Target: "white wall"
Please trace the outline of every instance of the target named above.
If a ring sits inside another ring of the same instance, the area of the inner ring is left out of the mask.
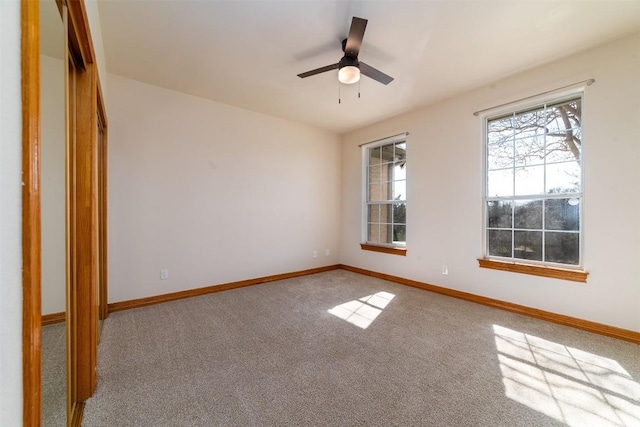
[[[20,2],[16,0],[2,0],[0,4],[0,349],[0,426],[22,426],[22,300],[21,211],[21,90],[20,51]]]
[[[342,200],[341,263],[425,282],[449,288],[628,329],[640,331],[640,131],[640,35],[636,35],[532,70],[415,112],[402,115],[345,135],[342,148]],[[476,110],[563,86],[587,78],[596,78],[596,83],[586,89],[583,106],[585,191],[584,208],[584,267],[590,273],[586,284],[478,268],[477,259],[483,256],[482,231],[482,200],[483,160],[482,119],[471,114]],[[408,130],[408,162],[407,257],[361,251],[361,154],[358,144],[399,133]],[[449,276],[441,275],[442,265],[448,265]]]
[[[65,167],[64,84],[64,61],[41,54],[41,86],[41,214],[41,286],[42,314],[58,313],[66,311],[65,208]]]
[[[338,250],[340,215],[340,148],[338,136],[315,128],[152,86],[111,74],[109,78],[110,102],[109,157],[109,302],[115,302],[334,264],[340,259]],[[160,271],[163,267],[169,270],[169,280],[160,280]],[[313,250],[318,250],[318,258],[312,258]],[[325,248],[332,252],[325,257]]]

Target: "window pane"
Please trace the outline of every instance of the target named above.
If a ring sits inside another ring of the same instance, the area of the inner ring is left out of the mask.
[[[543,126],[540,126],[539,122],[531,121],[525,122],[525,120],[520,117],[516,117],[516,121],[518,126],[514,131],[514,141],[529,140],[543,137],[545,131]],[[533,120],[533,116],[526,116],[528,120]]]
[[[391,144],[389,145],[385,145],[381,147],[380,147],[382,151],[382,162],[390,162],[394,161],[394,146],[395,145]]]
[[[513,196],[513,172],[512,168],[507,170],[488,171],[487,195],[488,197]]]
[[[402,180],[403,181],[395,181],[393,184],[393,195],[392,199],[395,200],[405,200],[406,198],[406,181]]]
[[[381,181],[382,181],[382,167],[379,165],[373,165],[375,166],[370,166],[368,170],[369,182],[372,183],[377,183]]]
[[[391,205],[387,204],[370,204],[367,208],[367,216],[368,222],[373,223],[385,223],[390,222],[392,213]]]
[[[406,225],[394,225],[393,228],[393,242],[396,243],[405,243],[406,241]]]
[[[371,165],[380,164],[381,162],[381,147],[376,147],[369,150],[369,164]]]
[[[544,157],[545,141],[544,136],[540,136],[527,138],[515,141],[515,166],[528,166],[538,164],[542,164],[544,161]]]
[[[579,233],[570,233],[548,232],[545,235],[545,249],[546,261],[565,264],[578,265],[579,263]]]
[[[546,141],[547,163],[569,161],[580,161],[581,149],[582,133],[580,129],[565,132],[551,133],[547,135],[547,139]]]
[[[367,218],[368,216],[368,222],[374,223],[376,222],[380,222],[380,205],[376,204],[372,205],[369,205],[367,209],[368,211]]]
[[[406,160],[406,144],[404,141],[403,143],[399,143],[395,145],[395,159],[396,161],[401,160]]]
[[[516,138],[523,138],[530,137],[541,134],[544,130],[543,123],[544,125],[544,110],[542,109],[533,110],[522,113],[518,113],[514,118],[515,128],[514,133]]]
[[[512,201],[489,201],[487,204],[487,213],[488,227],[493,228],[512,228]]]
[[[579,218],[580,206],[580,199],[576,198],[570,199],[549,199],[545,201],[545,229],[555,230],[578,231],[580,223]]]
[[[368,224],[368,236],[367,241],[373,243],[382,243],[380,237],[380,225],[378,224]]]
[[[549,134],[559,133],[563,133],[570,129],[576,129],[581,127],[581,99],[575,99],[577,100],[566,101],[560,104],[553,105],[547,108],[547,115],[546,126]]]
[[[387,244],[393,243],[391,240],[392,236],[392,228],[391,224],[385,223],[379,224],[368,224],[368,242],[372,243]]]
[[[526,201],[521,200],[515,202],[514,217],[514,228],[531,229],[542,229],[542,222],[543,202],[542,200]]]
[[[515,195],[519,196],[526,195],[535,195],[544,193],[544,165],[539,166],[515,168]]]
[[[581,170],[579,164],[573,160],[572,162],[568,162],[548,165],[546,170],[547,192],[552,194],[565,193],[579,193],[581,190]]]
[[[488,170],[500,169],[512,167],[514,162],[513,150],[513,142],[510,140],[502,143],[489,144],[487,148],[487,154]]]
[[[385,201],[390,199],[390,192],[391,182],[385,182],[378,184],[369,184],[369,201]]]
[[[511,251],[512,245],[512,240],[511,242],[512,235],[512,231],[494,230],[488,230],[487,236],[488,238],[488,253],[490,256],[494,256],[511,257],[512,255]]]
[[[382,204],[380,210],[381,214],[380,221],[382,223],[390,223],[392,220],[393,216],[393,208],[391,204]]]
[[[397,203],[393,204],[393,222],[396,224],[406,224],[406,203]]]
[[[392,224],[381,224],[381,230],[381,234],[385,239],[384,243],[388,244],[392,244],[393,242],[393,228]]]
[[[514,133],[512,118],[512,116],[503,118],[489,121],[487,125],[487,140],[488,144],[502,144],[513,139]],[[511,145],[511,142],[508,143]]]
[[[514,257],[519,259],[536,260],[542,261],[542,231],[514,231]]]
[[[406,179],[406,161],[399,161],[401,162],[397,162],[394,164],[393,173],[393,179],[395,180],[399,180]]]

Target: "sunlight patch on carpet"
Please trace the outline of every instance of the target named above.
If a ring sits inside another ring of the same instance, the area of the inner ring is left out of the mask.
[[[547,340],[497,325],[493,325],[496,347],[506,396],[518,402],[570,426],[640,426],[640,384],[615,360]]]
[[[347,302],[328,310],[329,313],[357,326],[365,330],[377,317],[382,311],[391,301],[396,295],[386,292],[378,292],[378,293]]]

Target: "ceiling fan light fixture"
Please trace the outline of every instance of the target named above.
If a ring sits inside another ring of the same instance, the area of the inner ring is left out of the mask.
[[[338,79],[341,84],[353,84],[359,82],[361,75],[362,74],[385,85],[393,81],[393,78],[365,63],[359,62],[358,57],[367,23],[366,19],[360,18],[353,16],[348,37],[342,41],[342,48],[344,55],[339,62],[302,73],[297,77],[304,78],[338,69]]]
[[[341,83],[346,84],[352,84],[357,83],[360,79],[360,70],[357,66],[349,65],[350,66],[345,66],[339,69],[338,78]]]

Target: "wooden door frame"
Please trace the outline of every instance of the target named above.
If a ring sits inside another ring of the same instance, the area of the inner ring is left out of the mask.
[[[22,134],[22,272],[23,293],[22,322],[23,384],[23,427],[41,426],[41,263],[40,254],[41,249],[40,160],[40,83],[39,2],[32,0],[21,0],[21,16]]]
[[[99,285],[98,289],[99,295],[99,319],[104,320],[108,317],[108,214],[108,156],[108,124],[106,110],[99,77],[97,75],[97,102],[98,124],[98,206],[99,259],[98,268]]]
[[[74,218],[71,247],[75,255],[75,266],[71,283],[71,311],[75,311],[75,318],[70,317],[71,335],[76,351],[76,390],[71,389],[76,402],[81,402],[87,399],[94,393],[96,379],[95,375],[97,340],[97,321],[98,317],[96,279],[98,262],[97,255],[97,142],[96,134],[97,124],[97,104],[96,69],[95,64],[85,62],[83,70],[77,61],[75,67],[70,67],[70,73],[74,73],[75,85],[75,125],[74,157],[73,177],[74,181],[74,192],[72,202]]]
[[[96,278],[98,273],[96,249],[97,239],[98,169],[106,166],[106,162],[98,164],[97,140],[98,88],[98,74],[85,6],[83,0],[67,0],[69,52],[76,66],[76,114],[73,135],[75,139],[75,178],[73,200],[75,207],[74,224],[76,231],[72,236],[71,246],[75,245],[76,255],[71,274],[75,282],[71,290],[73,298],[72,314],[66,318],[73,323],[71,338],[75,347],[77,375],[68,393],[72,392],[71,413],[67,414],[69,425],[79,424],[83,401],[92,395],[96,384],[97,322],[98,316]],[[41,382],[41,197],[40,154],[41,150],[40,127],[40,81],[39,0],[21,0],[22,143],[22,213],[23,305],[22,309],[23,389],[23,427],[40,426],[42,421]],[[101,107],[106,125],[103,103]]]

